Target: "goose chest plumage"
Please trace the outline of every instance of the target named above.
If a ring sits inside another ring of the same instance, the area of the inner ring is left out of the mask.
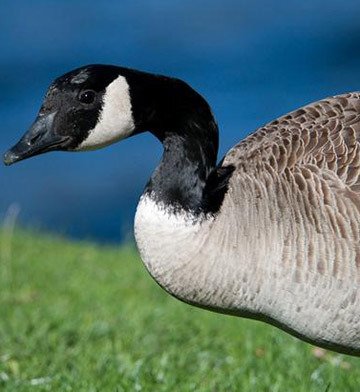
[[[109,65],[89,65],[72,71],[56,79],[49,88],[38,116],[28,132],[5,154],[4,162],[8,164],[52,150],[79,151],[99,148],[148,130],[163,144],[164,152],[140,199],[135,218],[135,237],[142,260],[152,277],[169,293],[185,302],[214,311],[261,320],[277,326],[308,342],[347,354],[360,356],[360,93],[354,93],[328,98],[301,108],[262,127],[235,146],[217,164],[218,128],[208,104],[199,94],[181,80]]]

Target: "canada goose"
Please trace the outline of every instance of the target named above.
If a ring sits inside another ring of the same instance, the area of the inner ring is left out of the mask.
[[[49,88],[37,118],[30,129],[3,158],[6,165],[52,150],[80,151],[99,148],[147,130],[159,139],[164,148],[162,159],[147,184],[138,206],[135,221],[135,236],[142,259],[150,274],[165,290],[182,301],[218,312],[257,319],[270,323],[308,342],[343,353],[360,356],[360,93],[352,93],[326,99],[297,110],[266,125],[232,148],[217,165],[218,128],[207,102],[183,81],[121,67],[105,65],[89,65],[74,70],[56,79]]]

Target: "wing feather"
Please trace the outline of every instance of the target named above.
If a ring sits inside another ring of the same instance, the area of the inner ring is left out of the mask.
[[[285,268],[290,258],[297,261],[291,268],[295,268],[296,278],[315,272],[330,279],[332,277],[348,282],[350,286],[360,282],[360,93],[351,93],[333,97],[311,104],[286,115],[260,128],[230,150],[223,160],[223,167],[230,166],[234,168],[229,181],[228,191],[224,199],[223,213],[232,223],[232,227],[240,227],[251,242],[251,248],[255,249],[259,247],[259,238],[264,237],[265,250],[258,249],[257,252],[271,252],[277,246],[273,258],[279,260],[272,268]],[[235,243],[241,241],[241,237],[231,240]],[[240,207],[236,209],[230,207],[233,204]]]
[[[235,146],[227,153],[224,159],[223,166],[233,165],[239,171],[248,171],[256,167],[268,165],[279,174],[287,170],[295,171],[300,168],[310,167],[314,170],[318,169],[336,174],[339,180],[350,189],[356,193],[360,192],[360,93],[356,92],[328,98],[309,105],[292,112],[262,127]]]

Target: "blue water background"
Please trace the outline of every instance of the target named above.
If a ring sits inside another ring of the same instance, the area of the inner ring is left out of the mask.
[[[252,130],[274,118],[302,105],[327,96],[360,89],[360,1],[317,0],[296,2],[282,0],[276,1],[188,1],[184,0],[152,1],[39,1],[1,0],[0,6],[0,150],[4,151],[18,139],[34,119],[46,88],[53,78],[73,68],[89,63],[111,63],[183,78],[207,98],[217,118],[221,132],[220,156]],[[73,237],[109,242],[125,240],[131,231],[137,201],[148,178],[161,157],[161,146],[148,133],[99,151],[88,153],[50,153],[7,168],[0,164],[0,220],[4,218],[11,205],[20,205],[19,224],[60,233]]]

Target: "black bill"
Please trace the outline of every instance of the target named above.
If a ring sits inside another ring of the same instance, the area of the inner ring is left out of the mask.
[[[50,114],[38,116],[37,118],[27,133],[21,138],[17,144],[4,154],[4,161],[5,165],[10,165],[16,162],[50,151],[65,149],[71,141],[70,136],[58,135],[53,132],[53,126],[54,118],[56,113],[50,113]]]

